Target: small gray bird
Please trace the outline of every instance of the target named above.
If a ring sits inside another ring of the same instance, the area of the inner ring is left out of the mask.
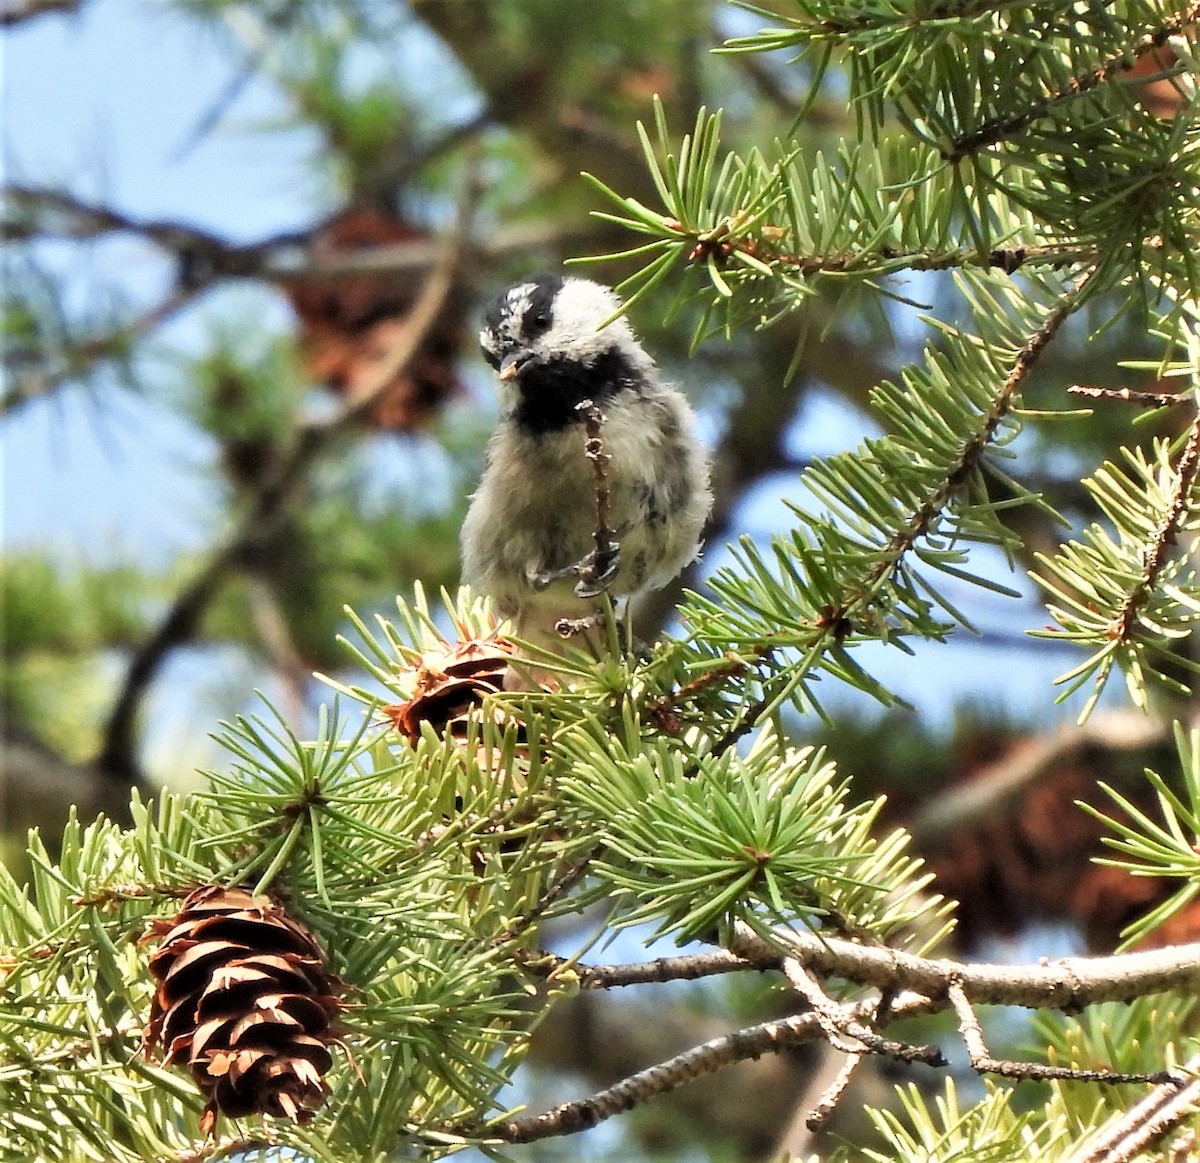
[[[665,585],[699,554],[701,531],[712,505],[707,455],[694,433],[694,415],[683,394],[660,382],[656,369],[623,316],[603,325],[621,306],[613,291],[587,279],[540,275],[510,287],[489,308],[480,337],[484,357],[499,373],[503,413],[490,443],[482,482],[473,496],[461,536],[465,580],[478,591],[492,597],[500,614],[513,620],[513,635],[554,651],[564,643],[555,626],[560,619],[584,620],[598,611],[600,593],[630,597]],[[603,552],[597,545],[596,478],[585,452],[587,432],[579,404],[590,400],[604,417],[600,435],[607,462],[610,526],[615,544]]]

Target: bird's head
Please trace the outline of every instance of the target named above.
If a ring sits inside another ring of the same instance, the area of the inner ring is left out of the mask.
[[[646,374],[652,366],[624,317],[612,318],[620,310],[620,301],[611,289],[586,279],[548,274],[531,277],[510,287],[495,300],[487,311],[479,339],[485,359],[497,370],[502,380],[515,382],[520,389],[573,376],[585,381],[594,377],[598,367],[621,378]]]

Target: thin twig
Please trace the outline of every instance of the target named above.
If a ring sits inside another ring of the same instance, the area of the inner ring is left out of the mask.
[[[779,250],[757,239],[725,238],[713,243],[700,236],[691,254],[693,263],[706,258],[712,249],[725,258],[736,251],[769,263],[778,263],[790,268],[789,272],[806,278],[821,274],[886,274],[898,271],[934,272],[961,269],[990,269],[1012,274],[1025,267],[1053,270],[1094,262],[1100,253],[1096,247],[1041,245],[998,248],[982,252],[974,247],[935,252],[885,247],[836,255],[792,253]]]
[[[1191,400],[1191,394],[1187,391],[1176,393],[1134,390],[1127,388],[1116,389],[1104,387],[1078,384],[1067,387],[1068,393],[1086,397],[1134,404],[1149,407],[1170,406]]]
[[[578,858],[550,883],[535,903],[492,940],[496,946],[510,943],[526,932],[560,899],[581,880],[588,870],[593,854],[588,852]]]
[[[133,234],[176,254],[185,265],[201,267],[224,276],[246,276],[260,274],[269,256],[285,245],[303,243],[309,236],[295,233],[275,236],[250,244],[235,245],[219,236],[193,226],[169,220],[139,218],[106,205],[90,202],[65,191],[11,183],[3,188],[4,197],[17,208],[32,212],[47,212],[62,216],[61,230],[35,219],[30,223],[9,219],[4,222],[4,236],[9,239],[54,236],[76,238],[90,238],[113,233]]]
[[[932,1066],[944,1066],[948,1064],[937,1047],[912,1045],[884,1038],[863,1024],[856,1016],[849,1014],[830,997],[812,970],[796,959],[784,958],[783,971],[789,983],[810,1005],[830,1045],[848,1055],[867,1053],[890,1057],[903,1062],[919,1062]]]
[[[822,1130],[834,1113],[838,1104],[844,1096],[858,1068],[864,1059],[865,1055],[858,1053],[846,1055],[834,1078],[805,1117],[804,1126],[810,1134]]]
[[[981,151],[1025,130],[1028,126],[1046,116],[1055,104],[1088,92],[1118,76],[1129,73],[1140,58],[1161,47],[1169,40],[1200,20],[1200,2],[1196,2],[1152,32],[1145,34],[1127,51],[1109,58],[1091,70],[1072,79],[1064,89],[1047,94],[1020,113],[988,120],[974,130],[955,139],[949,148],[942,151],[942,157],[952,164]]]
[[[757,960],[741,957],[727,950],[722,949],[696,954],[661,958],[643,962],[609,965],[587,965],[542,950],[526,952],[518,950],[516,955],[524,970],[533,976],[549,979],[569,973],[582,990],[601,990],[643,984],[660,984],[670,981],[697,980],[706,977],[750,970],[760,971],[780,968],[779,955],[764,956]]]
[[[1091,1150],[1077,1163],[1127,1163],[1200,1107],[1200,1079],[1194,1078],[1184,1086],[1160,1085],[1127,1111],[1109,1128],[1088,1145]],[[1200,1060],[1193,1059],[1187,1067],[1194,1070],[1200,1067]]]
[[[959,1031],[968,1053],[969,1065],[978,1073],[989,1073],[1019,1080],[1047,1081],[1052,1080],[1065,1080],[1119,1084],[1157,1082],[1162,1083],[1163,1072],[1136,1073],[1083,1069],[994,1058],[988,1050],[980,1023],[968,998],[960,978],[954,976],[947,985],[947,996],[958,1022]]]
[[[269,581],[262,577],[251,577],[246,591],[250,617],[259,643],[267,661],[275,673],[282,688],[285,710],[284,719],[295,730],[300,731],[308,703],[308,686],[311,675],[311,667],[307,666],[295,643],[286,615],[276,592]]]
[[[585,438],[584,452],[592,467],[595,503],[595,521],[592,552],[573,568],[580,580],[575,592],[583,596],[596,596],[612,582],[611,574],[619,556],[619,545],[616,539],[616,532],[611,525],[611,499],[608,478],[608,467],[612,457],[604,449],[601,430],[605,417],[600,409],[589,399],[579,403],[575,410],[584,418]]]
[[[1138,614],[1151,597],[1158,578],[1165,564],[1169,548],[1174,544],[1181,524],[1191,504],[1191,495],[1200,471],[1200,408],[1194,416],[1186,445],[1176,467],[1176,481],[1170,500],[1144,558],[1141,576],[1126,596],[1121,607],[1109,628],[1109,634],[1112,639],[1125,642],[1131,637]]]

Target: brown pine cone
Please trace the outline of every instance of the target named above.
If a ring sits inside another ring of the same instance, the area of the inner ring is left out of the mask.
[[[381,708],[414,747],[420,738],[422,722],[429,722],[439,734],[465,736],[468,712],[481,704],[485,696],[503,690],[504,677],[512,657],[512,646],[504,639],[491,637],[460,642],[441,651],[427,651],[415,667],[416,681],[414,693],[407,701]]]
[[[154,922],[147,939],[159,938],[159,949],[149,957],[148,969],[157,986],[144,1039],[146,1051],[160,1043],[166,1049],[164,1064],[187,1065],[206,1100],[200,1131],[212,1135],[219,1115],[236,1118],[259,1112],[302,1122],[309,1120],[329,1092],[324,1077],[332,1065],[331,1044],[336,1041],[341,983],[326,968],[323,954],[312,933],[274,904],[238,888],[206,886],[191,892],[174,920]]]

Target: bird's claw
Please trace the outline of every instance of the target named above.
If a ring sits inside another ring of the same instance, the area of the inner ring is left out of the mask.
[[[574,588],[574,595],[580,599],[589,600],[599,597],[606,592],[615,580],[619,569],[619,547],[617,543],[610,541],[602,548],[594,549],[572,568],[578,579]]]

